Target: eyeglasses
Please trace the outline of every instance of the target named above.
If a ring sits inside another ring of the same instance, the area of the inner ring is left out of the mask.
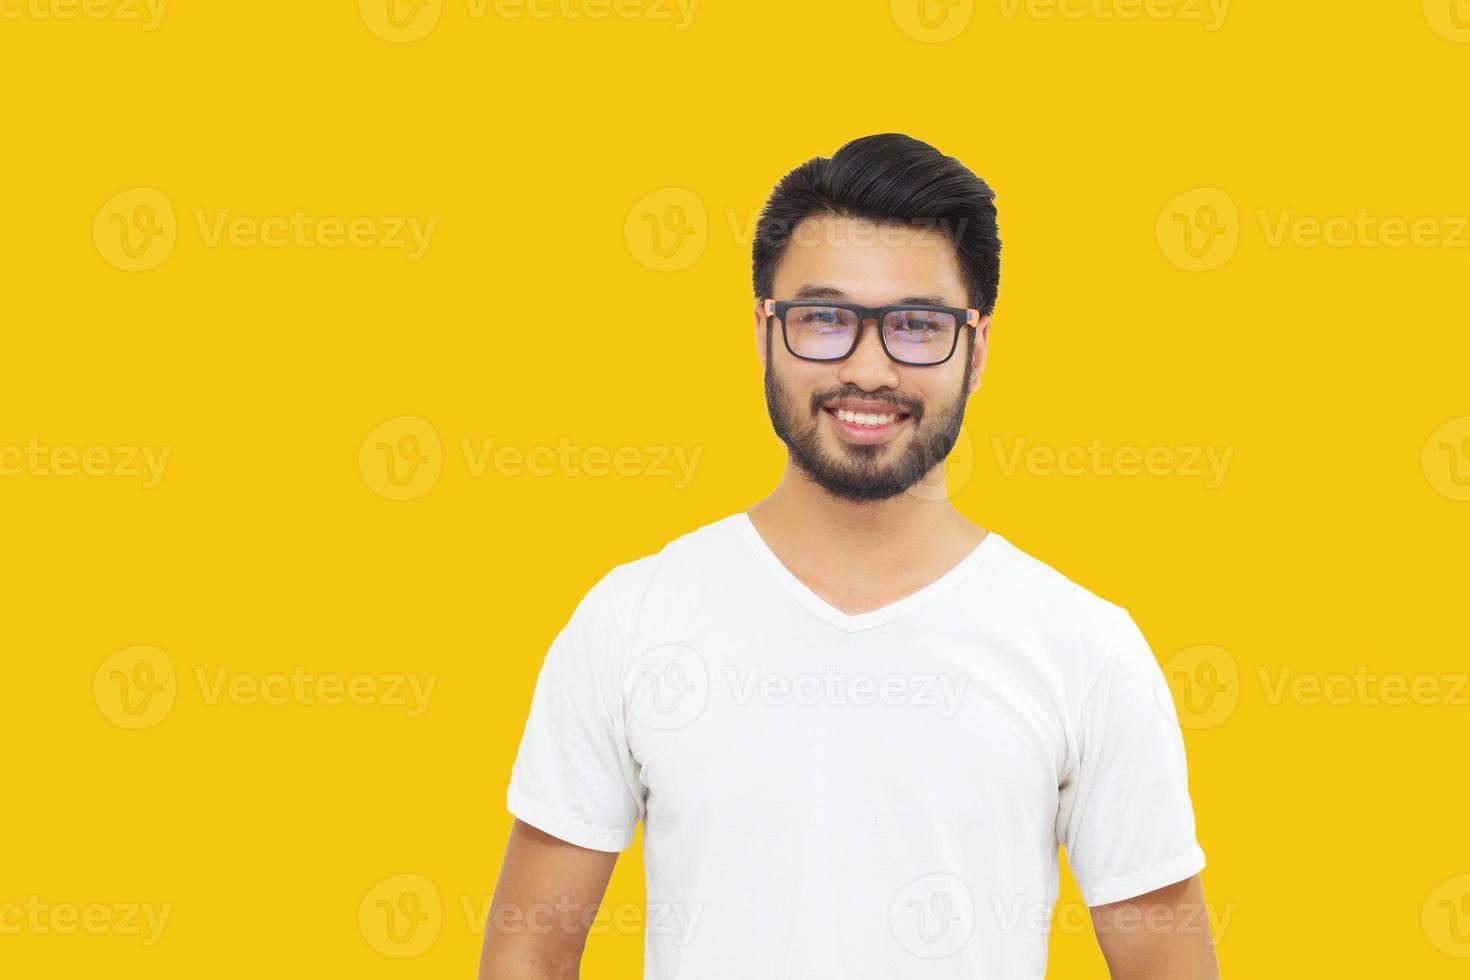
[[[849,303],[813,303],[809,301],[779,301],[763,299],[760,307],[767,318],[774,316],[780,320],[786,349],[796,358],[813,361],[838,361],[850,356],[859,343],[864,324],[871,318],[880,325],[879,338],[885,353],[897,363],[928,366],[945,363],[954,354],[962,327],[977,327],[980,315],[979,310],[922,305],[887,306],[871,308]]]

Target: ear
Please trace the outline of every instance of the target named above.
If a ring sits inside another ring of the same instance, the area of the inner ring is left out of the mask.
[[[758,357],[763,371],[766,367],[766,318],[763,311],[763,302],[758,299],[754,306],[754,323],[755,331],[754,338]]]
[[[968,393],[972,394],[980,387],[988,349],[988,337],[989,327],[992,319],[990,315],[982,315],[976,325],[975,345],[971,358],[971,374]]]

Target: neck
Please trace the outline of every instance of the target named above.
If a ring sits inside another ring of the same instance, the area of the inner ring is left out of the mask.
[[[947,568],[979,544],[985,533],[956,510],[945,491],[943,462],[932,469],[924,479],[904,493],[882,501],[857,503],[833,498],[788,460],[782,479],[769,496],[748,508],[752,523],[772,547],[816,577],[835,579],[851,576],[874,580],[893,575],[920,574],[937,564]]]

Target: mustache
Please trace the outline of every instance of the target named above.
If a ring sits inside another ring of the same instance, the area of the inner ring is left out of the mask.
[[[832,391],[814,394],[811,399],[811,412],[814,416],[829,403],[845,398],[856,398],[871,401],[880,401],[892,406],[898,411],[910,415],[916,423],[923,415],[923,404],[915,400],[903,397],[891,392],[867,392],[855,387],[848,387]]]

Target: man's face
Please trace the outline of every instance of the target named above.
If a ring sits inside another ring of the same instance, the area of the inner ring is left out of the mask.
[[[905,492],[947,457],[960,433],[967,398],[980,384],[988,338],[989,316],[981,317],[972,356],[967,357],[967,340],[961,337],[954,355],[942,365],[914,366],[893,362],[883,350],[875,321],[866,321],[857,348],[842,362],[813,362],[796,358],[785,348],[779,321],[773,321],[771,343],[767,350],[765,317],[756,307],[756,344],[764,366],[767,403],[774,430],[787,446],[792,461],[813,481],[837,498],[855,502],[882,501]],[[940,231],[824,215],[808,218],[797,227],[775,273],[772,299],[781,300],[813,299],[856,303],[871,307],[909,302],[965,308],[970,305],[952,245]],[[880,424],[870,425],[842,419],[847,411],[880,418]]]

